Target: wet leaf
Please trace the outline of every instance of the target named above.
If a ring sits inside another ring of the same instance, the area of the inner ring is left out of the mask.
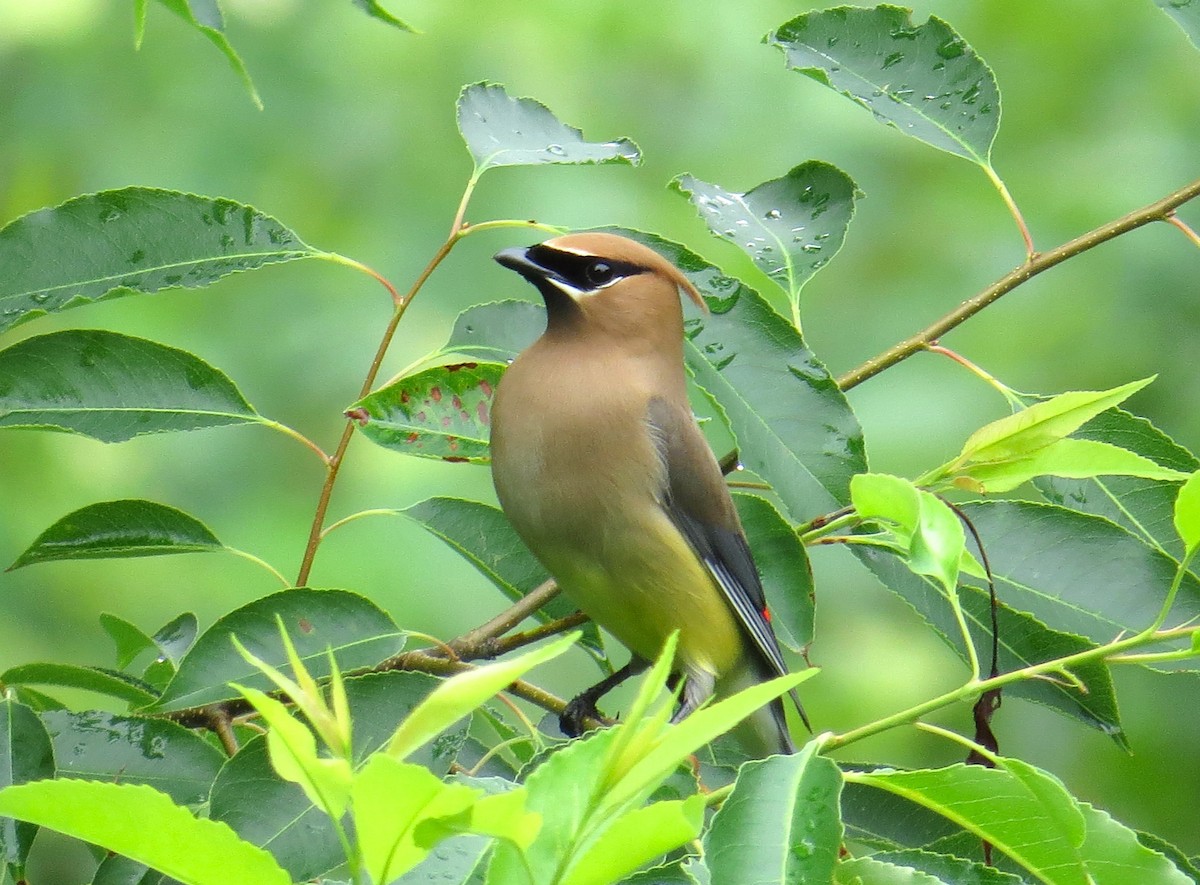
[[[210,40],[225,57],[234,72],[242,82],[252,101],[261,110],[263,106],[262,102],[243,62],[224,34],[224,23],[222,14],[216,0],[158,0],[162,5],[169,9]],[[138,18],[138,42],[140,43],[144,25],[144,7]]]
[[[50,738],[44,725],[30,708],[7,697],[0,701],[0,788],[54,776],[55,762]],[[8,818],[0,818],[0,862],[18,867],[23,867],[37,832],[37,826]]]
[[[815,592],[812,573],[805,547],[794,530],[769,501],[754,495],[735,493],[733,498],[761,577],[774,630],[781,643],[796,653],[802,653],[813,639],[815,607]]]
[[[148,685],[127,674],[102,668],[58,663],[39,663],[35,662],[15,666],[0,674],[0,683],[8,685],[51,685],[85,690],[121,700],[135,706],[152,702],[155,696]]]

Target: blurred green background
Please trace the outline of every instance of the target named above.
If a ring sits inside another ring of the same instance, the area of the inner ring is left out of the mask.
[[[679,172],[743,191],[812,157],[838,164],[866,191],[842,253],[805,290],[805,335],[836,375],[924,326],[1019,263],[1024,253],[1013,222],[978,168],[875,124],[867,113],[785,66],[761,35],[814,4],[776,0],[618,0],[463,3],[390,0],[390,9],[424,31],[405,35],[365,16],[347,0],[224,0],[228,29],[266,104],[257,111],[215,47],[157,4],[151,4],[145,46],[134,52],[132,4],[102,0],[0,0],[0,222],[83,193],[137,183],[236,199],[275,215],[313,245],[357,258],[404,287],[444,238],[471,165],[455,131],[454,102],[463,84],[488,79],[538,99],[596,141],[628,135],[644,149],[643,167],[500,168],[485,176],[468,218],[532,218],[576,228],[616,222],[680,240],[775,297],[768,284],[733,247],[712,239],[688,203],[664,187]],[[1175,190],[1200,174],[1200,53],[1150,0],[1065,0],[1043,4],[942,0],[915,8],[948,20],[994,68],[1005,102],[993,159],[1044,249]],[[1193,451],[1200,446],[1196,383],[1200,322],[1200,256],[1178,231],[1159,224],[1108,244],[1034,280],[943,340],[1011,385],[1029,393],[1107,387],[1157,372],[1159,380],[1130,404]],[[3,345],[57,328],[94,326],[144,336],[193,351],[231,375],[258,410],[333,447],[391,307],[383,290],[362,275],[313,261],[230,278],[208,289],[129,298],[48,317],[6,333]],[[11,562],[52,520],[93,501],[145,496],[200,516],[225,543],[248,550],[295,574],[323,473],[315,459],[294,442],[256,427],[140,438],[114,447],[65,435],[21,431],[0,433],[0,563]],[[1011,699],[996,718],[1002,748],[1059,774],[1076,795],[1199,853],[1200,688],[1194,678],[1117,673],[1132,752],[1032,705]],[[42,566],[0,576],[0,668],[39,659],[111,663],[96,616],[108,610],[152,630],[185,608],[203,623],[276,588],[266,573],[235,557],[197,556]],[[961,665],[906,609],[839,550],[818,550],[818,637],[811,656],[825,671],[805,687],[805,702],[819,729],[846,729],[957,684]],[[494,614],[504,601],[451,551],[402,519],[371,518],[334,533],[322,548],[310,583],[365,592],[406,626],[448,638]],[[913,476],[957,451],[969,431],[1004,412],[1003,400],[947,359],[922,354],[851,392],[874,469]],[[536,239],[509,231],[469,237],[435,276],[405,319],[382,378],[443,342],[456,313],[472,303],[534,293],[489,260],[496,249]],[[487,469],[406,459],[355,440],[334,498],[331,517],[449,494],[494,501]],[[908,728],[851,748],[846,757],[908,764],[953,762],[962,749]],[[583,657],[545,678],[549,688],[568,695],[595,674]],[[969,732],[969,709],[956,709],[938,721]],[[1200,204],[1179,213],[1200,228]]]

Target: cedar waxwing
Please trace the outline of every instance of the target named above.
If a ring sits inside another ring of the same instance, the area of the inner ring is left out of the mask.
[[[497,388],[492,411],[491,448],[493,479],[502,508],[521,538],[575,604],[633,652],[630,665],[572,702],[572,713],[591,712],[599,695],[658,656],[668,635],[679,630],[675,675],[684,681],[677,722],[714,694],[723,696],[788,671],[767,614],[763,589],[722,472],[689,407],[684,370],[681,290],[704,309],[700,294],[677,268],[646,246],[613,234],[587,233],[557,237],[534,247],[503,250],[494,257],[537,287],[547,307],[546,332],[510,365]],[[734,732],[755,756],[795,751],[778,700]]]

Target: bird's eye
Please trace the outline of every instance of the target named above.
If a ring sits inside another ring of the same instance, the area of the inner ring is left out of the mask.
[[[612,265],[605,261],[601,260],[596,260],[588,264],[585,269],[585,273],[587,281],[590,285],[598,287],[611,282],[615,276],[615,271]]]

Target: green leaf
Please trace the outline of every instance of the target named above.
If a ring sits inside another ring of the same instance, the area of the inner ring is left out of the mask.
[[[399,759],[405,759],[418,748],[465,716],[536,666],[562,654],[570,648],[579,637],[579,633],[571,633],[547,644],[509,659],[488,664],[459,673],[445,680],[426,698],[420,703],[395,731],[387,748],[387,753]]]
[[[849,857],[841,861],[836,867],[832,881],[835,885],[950,885],[943,880],[919,870],[885,861],[873,856],[865,857]]]
[[[1186,549],[1190,551],[1200,543],[1200,472],[1195,472],[1179,490],[1174,509],[1174,522],[1176,530]]]
[[[255,656],[285,671],[287,658],[275,618],[282,619],[302,661],[317,679],[329,675],[328,649],[332,649],[342,672],[374,665],[402,650],[405,638],[390,616],[364,597],[342,590],[291,588],[254,601],[221,618],[199,637],[180,663],[176,675],[151,710],[155,713],[172,712],[239,696],[227,684],[232,682],[266,691],[272,687],[269,679],[241,657],[230,641],[233,635]]]
[[[1097,883],[1137,883],[1141,885],[1193,885],[1194,879],[1162,854],[1147,847],[1140,842],[1137,833],[1116,821],[1105,812],[1081,801],[1079,805],[1086,823],[1087,835],[1081,850],[1086,865]]]
[[[222,753],[197,733],[168,720],[122,716],[100,711],[51,711],[41,715],[53,742],[57,766],[55,774],[59,777],[146,784],[168,795],[179,805],[199,805],[207,801],[212,784],[225,759]]]
[[[158,0],[162,5],[169,9],[202,34],[223,54],[234,72],[242,82],[252,101],[259,110],[263,110],[263,103],[243,62],[224,34],[224,22],[216,0]],[[142,29],[139,25],[139,37]]]
[[[744,871],[753,869],[761,881],[797,883],[830,881],[844,836],[838,803],[843,779],[835,763],[817,754],[816,742],[811,742],[795,754],[748,762],[741,768],[733,790],[714,818],[704,841],[707,864],[716,882],[739,882]]]
[[[369,16],[392,26],[400,30],[416,34],[416,29],[398,18],[388,11],[376,0],[351,0],[354,6],[360,9]]]
[[[125,701],[132,705],[142,705],[153,701],[155,697],[140,681],[124,673],[99,668],[57,663],[30,663],[12,667],[0,675],[0,683],[8,685],[52,685],[86,690]]]
[[[1075,634],[1102,646],[1119,634],[1139,632],[1155,620],[1178,567],[1173,560],[1107,520],[1049,505],[1013,501],[969,503],[962,508],[978,529],[988,552],[1000,599],[1012,607],[1027,611],[1054,630]],[[1189,575],[1183,579],[1170,617],[1183,622],[1200,615],[1200,581]],[[1194,660],[1154,665],[1195,669],[1200,663]]]
[[[763,39],[785,52],[787,66],[833,89],[870,111],[875,119],[942,150],[967,159],[990,168],[990,151],[1000,122],[1000,94],[991,70],[968,44],[946,22],[932,16],[923,24],[914,26],[908,9],[886,5],[869,8],[838,7],[799,15]]]
[[[641,157],[638,147],[627,139],[602,143],[586,142],[579,130],[561,123],[548,108],[531,98],[512,98],[501,85],[483,82],[466,86],[459,97],[457,112],[459,130],[474,160],[476,177],[489,168],[514,165],[640,163]]]
[[[434,367],[396,381],[353,404],[345,413],[358,422],[360,432],[373,442],[401,453],[456,462],[486,463],[489,459],[488,447],[491,396],[505,368],[502,364],[473,362]]]
[[[194,642],[198,632],[198,623],[195,614],[186,612],[173,619],[158,630],[152,638],[164,656],[173,664],[177,665]]]
[[[186,430],[259,421],[259,417],[228,377],[192,354],[154,342],[100,330],[66,330],[24,340],[0,352],[0,428],[50,428],[81,434],[105,442],[120,442],[142,434]]]
[[[805,283],[832,259],[840,249],[854,211],[854,200],[862,195],[846,173],[827,163],[811,160],[793,168],[785,176],[762,183],[744,194],[729,191],[686,174],[673,179],[672,186],[691,200],[714,235],[735,244],[749,255],[757,267],[781,287],[795,306]]]
[[[100,862],[90,885],[171,885],[162,874],[151,870],[145,865],[119,855],[110,854]]]
[[[100,625],[114,643],[116,651],[116,664],[119,669],[126,669],[141,652],[155,647],[154,640],[133,624],[119,617],[103,612],[99,618]]]
[[[478,502],[438,496],[397,511],[443,541],[472,565],[510,600],[515,602],[546,581],[549,575],[516,534],[508,520],[498,508]],[[535,613],[534,617],[543,623],[570,615],[578,608],[560,593]],[[598,657],[603,657],[603,644],[597,627],[590,623],[583,625],[582,645]]]
[[[1178,489],[1178,484],[1115,476],[1078,480],[1044,476],[1034,483],[1050,502],[1109,519],[1147,542],[1178,558],[1183,552],[1173,524],[1174,507]],[[1114,444],[1148,458],[1165,467],[1189,473],[1200,468],[1200,461],[1147,421],[1118,408],[1110,408],[1087,422],[1073,435],[1078,438]]]
[[[227,885],[231,882],[252,882],[256,885],[290,885],[291,879],[265,851],[239,840],[226,825],[198,818],[175,804],[166,795],[147,786],[72,780],[49,780],[0,789],[0,813],[35,823],[116,852],[160,870],[187,885]]]
[[[961,828],[940,815],[903,797],[854,782],[844,782],[841,794],[841,812],[847,841],[876,850],[900,850],[920,847],[963,832]],[[871,770],[872,766],[845,762],[841,767],[851,770]]]
[[[5,696],[0,702],[0,788],[53,777],[55,768],[55,761],[50,738],[42,722],[30,708]],[[0,862],[18,869],[23,869],[37,831],[36,826],[6,817],[0,817]]]
[[[224,550],[224,546],[205,525],[181,510],[151,501],[132,499],[92,504],[68,514],[49,527],[18,557],[9,570],[43,562],[138,557]]]
[[[642,232],[612,229],[649,246],[680,268],[703,296],[711,315],[685,318],[685,361],[696,383],[709,393],[724,411],[738,443],[741,463],[771,485],[793,520],[804,521],[826,513],[847,502],[850,477],[867,470],[861,429],[845,398],[823,364],[807,349],[798,331],[754,291],[678,244]]]
[[[1016,875],[998,870],[993,867],[958,857],[925,850],[910,849],[874,853],[869,860],[892,866],[893,870],[911,869],[918,874],[931,877],[931,881],[948,885],[1025,885],[1025,880]],[[878,878],[864,877],[864,884],[877,882],[882,883],[894,882],[925,881],[919,878],[912,880],[901,877],[897,879],[885,877]],[[843,862],[841,866],[848,872],[861,870],[855,862]]]
[[[546,324],[545,308],[541,305],[526,301],[502,300],[473,306],[461,312],[456,319],[449,339],[442,349],[442,353],[453,353],[494,361],[508,361],[532,344],[542,333]]]
[[[561,879],[563,885],[606,885],[634,872],[646,863],[694,839],[700,833],[704,820],[705,798],[698,794],[683,800],[663,801],[629,811],[613,820],[574,860]]]
[[[1075,391],[1058,395],[986,425],[973,433],[965,443],[959,456],[944,469],[950,470],[972,463],[1000,462],[1025,457],[1069,435],[1100,413],[1120,403],[1149,384],[1154,378],[1148,378],[1105,391]]]
[[[962,484],[961,477],[974,490],[991,494],[1007,492],[1036,477],[1048,475],[1078,479],[1117,475],[1162,481],[1181,481],[1187,474],[1161,466],[1150,459],[1111,444],[1092,440],[1065,438],[1040,448],[1027,456],[1008,461],[969,465],[948,478],[953,484]]]
[[[773,627],[781,643],[800,654],[812,641],[814,628],[815,594],[812,573],[805,547],[793,529],[769,501],[754,495],[735,493],[733,498],[762,580]]]
[[[276,220],[251,207],[230,200],[141,187],[132,187],[76,197],[56,207],[40,210],[15,220],[0,230],[0,330],[35,317],[107,298],[172,288],[205,286],[228,274],[320,254]]]
[[[1155,4],[1182,29],[1194,46],[1200,48],[1200,7],[1190,0],[1154,0]]]

